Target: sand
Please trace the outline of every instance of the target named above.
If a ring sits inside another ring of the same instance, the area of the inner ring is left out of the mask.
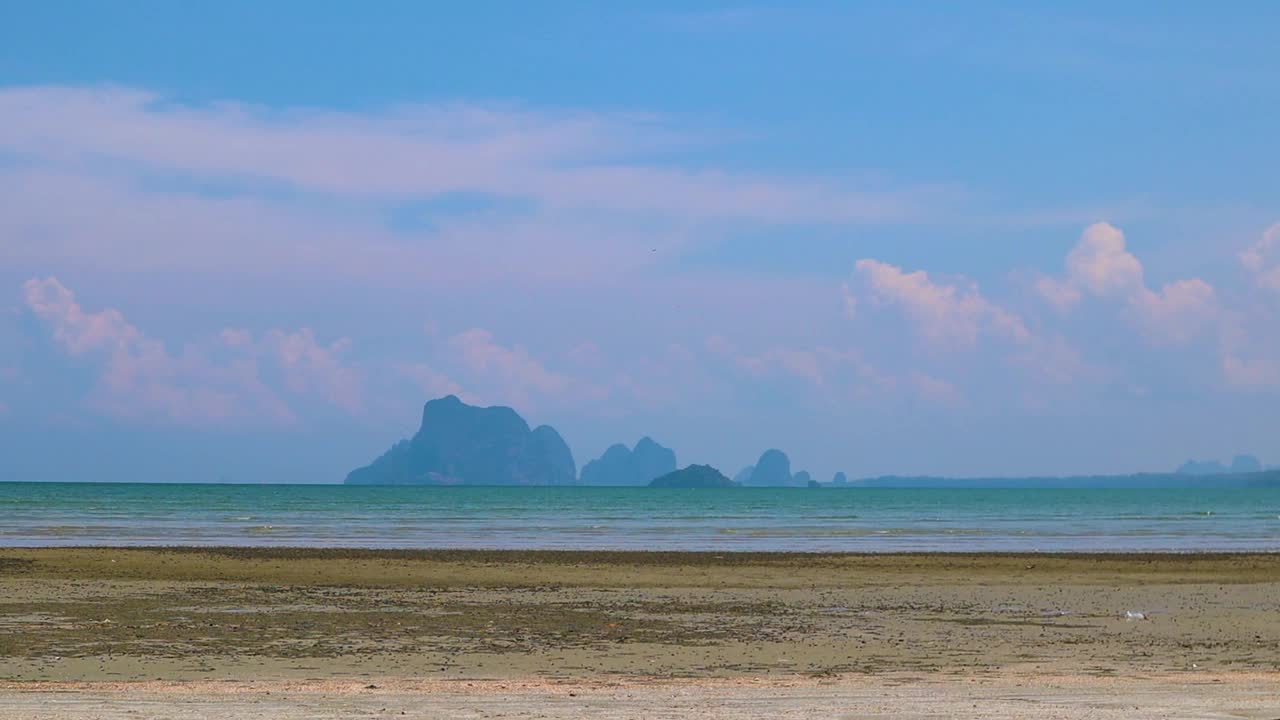
[[[4,549],[0,555],[0,707],[21,718],[170,717],[345,717],[404,713],[419,717],[688,717],[875,717],[943,717],[960,710],[983,717],[1279,717],[1280,663],[1280,555],[842,555],[665,553],[447,552],[233,549]]]
[[[1280,706],[1273,677],[1244,674],[1222,676],[1113,678],[988,678],[969,680],[931,676],[898,676],[893,674],[822,680],[720,680],[592,683],[576,682],[411,682],[392,680],[377,684],[327,681],[163,684],[0,687],[0,705],[9,717],[37,720],[140,720],[181,717],[208,720],[314,720],[371,717],[417,720],[444,718],[474,719],[613,720],[640,718],[647,720],[801,718],[820,720],[878,718],[902,720],[978,717],[999,720],[1111,720],[1235,718],[1265,720],[1280,717]]]

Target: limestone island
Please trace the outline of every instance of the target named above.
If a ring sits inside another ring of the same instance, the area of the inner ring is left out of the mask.
[[[393,484],[470,485],[573,485],[578,475],[571,451],[556,430],[547,424],[531,429],[525,420],[509,407],[479,407],[466,404],[454,395],[426,402],[419,431],[410,440],[402,440],[368,466],[352,471],[345,480],[346,484],[365,485]]]

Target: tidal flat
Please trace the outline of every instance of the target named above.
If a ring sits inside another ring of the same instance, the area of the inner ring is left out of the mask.
[[[67,689],[211,687],[210,683],[263,688],[270,683],[315,683],[371,689],[429,683],[504,688],[504,683],[583,684],[587,687],[714,687],[761,683],[840,684],[964,683],[1127,682],[1146,677],[1165,685],[1280,686],[1280,554],[1040,555],[900,555],[590,552],[416,551],[235,548],[71,548],[0,550],[0,701]]]
[[[1144,671],[1280,671],[1280,555],[870,555],[341,550],[236,548],[126,549],[11,549],[0,552],[0,678],[10,680],[251,679],[382,675],[487,678],[615,676],[686,677],[902,672],[984,673],[1047,670],[1113,675]]]

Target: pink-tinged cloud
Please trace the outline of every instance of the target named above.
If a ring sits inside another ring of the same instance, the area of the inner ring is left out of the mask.
[[[398,365],[398,371],[400,375],[408,379],[424,393],[426,397],[433,398],[454,395],[466,402],[475,404],[479,401],[444,373],[425,363],[415,363]]]
[[[920,398],[931,404],[954,408],[962,406],[964,402],[963,396],[955,385],[945,380],[917,371],[913,371],[908,376],[908,380],[915,391]]]
[[[128,322],[122,313],[110,307],[93,313],[83,309],[71,291],[53,277],[26,281],[23,289],[27,309],[49,329],[51,337],[68,355],[92,358],[99,364],[99,376],[87,399],[91,407],[114,417],[144,421],[169,421],[181,424],[219,424],[244,421],[289,425],[297,420],[291,408],[261,379],[260,366],[267,363],[281,371],[289,392],[315,396],[354,415],[362,409],[361,375],[338,359],[349,343],[343,339],[325,346],[318,343],[309,328],[293,332],[271,331],[258,340],[245,330],[222,330],[216,341],[205,345],[187,344],[176,354]]]
[[[777,372],[799,378],[819,387],[825,385],[825,376],[820,358],[813,352],[784,348],[773,348],[760,355],[752,356],[743,356],[736,358],[737,366],[756,378]]]
[[[40,170],[0,168],[0,236],[5,237],[6,260],[20,267],[69,267],[96,271],[217,273],[239,278],[288,274],[342,279],[379,287],[473,287],[480,282],[512,285],[607,285],[618,275],[654,264],[655,245],[672,254],[694,242],[691,231],[647,228],[603,218],[553,216],[543,213],[516,216],[486,214],[438,220],[430,228],[405,234],[388,228],[385,219],[370,211],[353,211],[347,205],[276,202],[264,197],[218,196],[140,186],[128,180]]]
[[[302,191],[369,199],[427,198],[449,193],[473,193],[530,200],[545,207],[653,214],[690,219],[766,222],[881,222],[918,216],[945,194],[935,189],[871,190],[831,179],[756,176],[717,170],[688,171],[629,159],[689,138],[647,116],[591,113],[548,113],[454,104],[395,108],[373,113],[328,112],[302,109],[271,111],[236,103],[188,106],[149,92],[117,88],[34,87],[0,90],[0,151],[52,166],[75,167],[106,159],[120,166],[217,178],[285,183]]]
[[[1041,277],[1036,287],[1045,300],[1062,312],[1068,312],[1086,296],[1119,303],[1125,315],[1148,339],[1160,344],[1185,344],[1201,332],[1218,314],[1215,288],[1199,278],[1176,280],[1156,290],[1147,287],[1142,262],[1126,249],[1126,240],[1122,230],[1101,221],[1087,227],[1067,257],[1065,275],[1061,278]]]
[[[1250,392],[1280,390],[1280,338],[1275,334],[1276,321],[1274,309],[1267,302],[1260,302],[1250,307],[1226,312],[1222,331],[1219,336],[1218,348],[1222,377],[1228,387],[1239,391]]]
[[[891,393],[900,387],[899,379],[878,369],[855,350],[840,350],[825,346],[818,346],[811,349],[788,347],[773,347],[757,353],[739,353],[733,344],[718,336],[714,336],[721,351],[709,348],[716,357],[729,360],[735,370],[753,380],[772,378],[788,378],[797,380],[827,400],[839,403],[855,397],[859,398]]]
[[[1027,342],[1016,348],[1008,358],[1008,363],[1042,384],[1065,386],[1082,381],[1100,381],[1112,377],[1111,371],[1086,360],[1080,350],[1060,335],[1048,337],[1035,335]]]
[[[243,348],[250,347],[253,342],[252,332],[242,329],[229,328],[223,330],[219,336],[222,343],[231,348]]]
[[[1198,278],[1170,282],[1157,291],[1152,291],[1144,288],[1129,299],[1132,314],[1148,336],[1158,342],[1173,344],[1185,344],[1198,335],[1204,327],[1216,319],[1218,311],[1214,287]]]
[[[850,287],[849,283],[842,283],[841,287],[842,295],[842,304],[844,313],[847,318],[853,319],[857,316],[858,302],[856,293]]]
[[[1228,385],[1239,390],[1256,391],[1280,388],[1280,362],[1264,358],[1245,358],[1229,353],[1220,357],[1223,376]]]
[[[598,344],[592,341],[583,341],[571,348],[565,355],[568,362],[577,367],[596,370],[606,368],[607,362]]]
[[[723,402],[730,389],[729,381],[717,366],[704,362],[705,356],[680,343],[667,343],[650,353],[628,357],[625,362],[616,364],[611,372],[598,376],[595,386],[593,413],[606,416],[623,416],[638,409],[650,411],[679,412],[693,408],[703,412],[709,406]]]
[[[70,353],[77,355],[96,350],[115,352],[127,349],[143,341],[141,333],[126,321],[116,309],[106,309],[96,313],[85,313],[75,301],[74,295],[54,277],[42,279],[30,279],[24,285],[24,298],[28,308],[39,318],[52,325],[54,338]]]
[[[1108,223],[1094,223],[1084,230],[1076,247],[1069,254],[1066,262],[1068,279],[1085,291],[1097,296],[1129,296],[1144,287],[1144,272],[1141,264],[1136,257],[1127,252],[1125,238],[1121,231]]]
[[[448,346],[459,358],[462,364],[474,375],[482,378],[501,395],[517,405],[528,406],[535,397],[556,397],[567,391],[571,384],[567,376],[549,370],[523,347],[518,345],[509,347],[497,343],[489,331],[477,327],[458,334],[449,339]]]
[[[1241,262],[1259,287],[1274,293],[1280,294],[1280,223],[1276,223],[1267,229],[1258,240],[1243,252],[1240,257]]]
[[[710,352],[716,355],[726,356],[731,355],[736,352],[736,347],[732,342],[722,335],[718,334],[714,334],[707,337],[704,343],[705,348]]]
[[[357,371],[342,364],[339,357],[350,345],[350,339],[342,338],[328,345],[319,345],[309,327],[290,333],[273,329],[261,342],[284,372],[288,387],[295,393],[319,395],[332,404],[352,414],[359,414],[363,408],[362,377]]]
[[[934,282],[925,271],[905,272],[896,266],[865,258],[854,265],[861,283],[874,303],[898,309],[906,316],[914,333],[931,347],[944,350],[974,351],[985,341],[993,344],[993,350],[1002,361],[1041,383],[1060,385],[1088,378],[1100,378],[1105,374],[1084,360],[1079,351],[1062,337],[1032,332],[1020,314],[987,300],[975,283],[953,284]],[[935,399],[950,397],[957,399],[963,395],[957,389],[955,394],[940,392],[931,394]],[[923,387],[920,382],[913,382],[918,389]]]
[[[283,374],[287,388],[296,394],[315,395],[353,415],[357,415],[364,411],[364,379],[361,372],[344,364],[340,358],[351,345],[350,338],[341,338],[326,345],[320,345],[310,327],[291,332],[272,330],[255,340],[252,333],[243,329],[227,328],[218,335],[221,343],[228,348],[247,353],[280,369]]]
[[[1027,342],[1031,336],[1022,319],[1017,315],[986,300],[975,284],[957,285],[933,282],[925,271],[904,272],[901,268],[871,259],[861,259],[855,265],[855,271],[873,300],[880,304],[897,308],[908,318],[917,334],[926,342],[936,347],[971,350],[977,346],[980,337],[987,336],[1014,342]]]
[[[119,311],[111,308],[86,313],[69,290],[53,277],[30,280],[23,286],[27,308],[50,329],[52,337],[69,355],[97,357],[102,365],[100,375],[88,398],[89,406],[114,417],[139,420],[164,420],[184,424],[218,423],[250,416],[274,422],[292,422],[292,411],[258,380],[255,366],[248,362],[214,365],[196,348],[188,346],[179,355],[170,354],[161,342],[151,339],[127,321]]]
[[[1062,312],[1070,311],[1087,294],[1097,297],[1126,299],[1135,295],[1145,288],[1143,267],[1138,259],[1127,251],[1125,237],[1120,230],[1103,221],[1088,226],[1081,235],[1076,245],[1066,257],[1066,278],[1041,277],[1036,287],[1045,299]]]

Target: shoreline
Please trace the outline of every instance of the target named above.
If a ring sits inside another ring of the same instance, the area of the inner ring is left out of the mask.
[[[706,562],[730,557],[758,561],[810,558],[821,560],[887,557],[900,558],[959,558],[982,559],[1052,558],[1067,560],[1155,560],[1171,558],[1185,558],[1211,561],[1250,558],[1280,558],[1280,550],[1134,550],[1063,551],[1051,550],[925,550],[846,551],[764,550],[673,550],[445,547],[391,547],[289,545],[116,544],[50,545],[5,545],[0,542],[0,553],[102,551],[125,551],[209,554],[266,558],[309,559],[350,559],[384,557],[421,560],[520,559],[572,560],[576,558],[591,558],[606,561],[622,561],[675,559]]]
[[[429,681],[375,678],[376,682],[212,682],[0,685],[0,702],[13,716],[37,720],[166,720],[177,716],[222,720],[261,717],[276,720],[386,716],[420,719],[485,717],[530,720],[584,720],[602,718],[753,720],[761,717],[824,720],[835,717],[874,719],[969,717],[1003,720],[1043,717],[1059,720],[1131,720],[1138,718],[1193,720],[1209,717],[1267,720],[1280,714],[1280,702],[1272,691],[1280,674],[1227,674],[1194,677],[1144,676],[1121,678],[1054,676],[967,679],[911,676],[846,677],[834,680],[733,680],[585,682],[571,681]]]
[[[742,569],[753,571],[738,578],[753,587],[784,587],[798,582],[793,573],[837,572],[850,575],[876,577],[885,573],[927,584],[939,579],[964,582],[964,575],[1021,582],[1038,577],[1053,580],[1065,574],[1084,584],[1121,579],[1228,583],[1280,581],[1280,552],[846,552],[754,551],[402,549],[247,546],[98,546],[0,547],[0,579],[28,574],[105,579],[217,580],[278,578],[306,583],[427,584],[458,586],[470,580],[485,585],[522,585],[530,570],[547,571],[560,584],[622,586],[647,577],[584,570],[630,568],[646,571],[652,581],[677,580],[681,571],[693,569],[712,574]],[[819,584],[841,585],[839,574],[834,583],[816,577]]]

